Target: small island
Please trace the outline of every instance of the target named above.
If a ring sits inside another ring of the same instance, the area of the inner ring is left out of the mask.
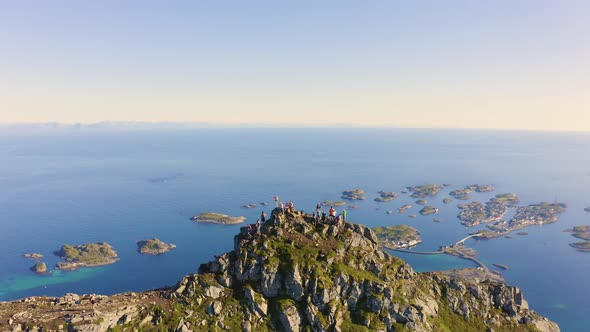
[[[585,241],[575,243],[571,243],[570,246],[580,251],[586,252],[590,252],[590,226],[576,226],[572,229],[567,231],[572,231],[572,236]]]
[[[410,218],[417,218],[417,215],[415,214],[412,214],[407,216]]]
[[[491,185],[478,184],[474,184],[467,187],[465,188],[468,189],[474,190],[477,192],[490,192],[496,190],[494,189],[496,188]]]
[[[395,199],[400,195],[394,192],[389,192],[381,191],[377,193],[381,194],[379,195],[381,196],[374,199],[377,202],[387,202],[391,201]]]
[[[172,249],[176,248],[177,245],[164,243],[164,242],[157,238],[150,239],[137,241],[137,244],[139,253],[146,255],[159,255],[167,252]]]
[[[590,226],[575,226],[572,230],[572,236],[583,240],[590,241]]]
[[[448,197],[446,197],[443,199],[443,203],[445,204],[449,204],[454,200]]]
[[[570,246],[578,250],[579,251],[586,252],[590,252],[590,241],[585,241],[581,242],[571,243]]]
[[[437,208],[430,206],[426,206],[420,210],[419,213],[422,215],[426,215],[433,214],[438,212],[438,208]]]
[[[242,216],[236,217],[232,217],[224,214],[212,212],[205,212],[199,215],[191,217],[190,219],[197,222],[206,223],[211,223],[228,225],[239,224],[245,222],[246,218]]]
[[[470,194],[471,194],[473,190],[469,188],[464,188],[466,189],[459,189],[449,192],[449,195],[455,198],[455,199],[464,200],[468,200],[471,198]]]
[[[418,230],[412,227],[405,225],[396,225],[396,226],[374,227],[373,230],[379,239],[382,246],[389,249],[396,249],[409,248],[414,246],[422,242],[422,241],[419,235],[420,234]]]
[[[348,205],[347,204],[345,201],[324,201],[320,203],[321,206],[336,207]]]
[[[255,208],[258,206],[254,203],[251,203],[243,205],[240,207],[242,208],[248,209]]]
[[[406,204],[404,205],[399,208],[398,209],[398,213],[401,214],[408,210],[408,209],[412,208],[412,206],[408,204]]]
[[[351,200],[365,200],[366,198],[364,190],[360,189],[350,189],[342,192],[342,196],[341,197],[342,199]]]
[[[520,201],[519,197],[516,194],[512,193],[502,193],[504,194],[499,194],[490,200],[494,202],[509,206],[514,205]]]
[[[39,260],[43,258],[44,256],[44,255],[37,253],[27,253],[22,256],[25,258],[36,260]]]
[[[31,268],[32,271],[38,274],[44,274],[48,272],[46,264],[44,262],[41,262],[37,263],[33,266]]]
[[[425,205],[427,204],[427,200],[422,199],[420,199],[414,202],[417,204],[420,205]]]
[[[357,205],[349,205],[348,208],[349,210],[358,209],[359,206]]]
[[[118,261],[119,259],[115,250],[106,242],[101,242],[97,243],[90,243],[73,246],[69,245],[63,245],[61,249],[55,254],[67,262],[58,262],[55,269],[64,270],[74,270],[81,267],[92,267],[112,264]]]
[[[583,211],[590,212],[590,207],[587,207],[583,209],[585,210]]]
[[[427,185],[423,185],[412,187],[407,187],[408,190],[412,192],[411,197],[416,198],[423,198],[429,196],[433,196],[437,194],[440,190],[444,188],[444,185],[430,184],[425,184]]]

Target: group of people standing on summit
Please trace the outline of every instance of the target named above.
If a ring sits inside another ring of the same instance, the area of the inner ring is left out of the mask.
[[[316,206],[316,211],[314,215],[314,218],[316,222],[323,222],[330,221],[338,223],[342,222],[346,222],[347,212],[346,208],[345,210],[344,208],[341,214],[337,214],[337,211],[333,208],[335,207],[331,206],[328,212],[327,216],[325,212],[322,212],[322,206],[319,202]]]
[[[313,213],[313,219],[315,223],[339,223],[347,221],[347,209],[343,209],[339,215],[332,205],[328,211],[327,215],[325,211],[322,211],[322,203],[317,203],[315,213]],[[248,236],[252,238],[252,235],[260,235],[262,226],[267,220],[267,214],[262,210],[260,217],[255,224],[249,224],[247,227]],[[287,201],[284,203],[279,200],[278,196],[274,196],[273,199],[277,208],[280,208],[282,215],[286,212],[292,213],[296,212],[292,201]],[[275,226],[278,226],[281,218],[273,213],[269,220],[273,221]]]

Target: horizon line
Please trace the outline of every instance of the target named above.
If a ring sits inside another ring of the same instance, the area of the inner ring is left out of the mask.
[[[211,122],[187,121],[146,121],[134,120],[128,121],[102,120],[104,121],[86,122],[64,122],[56,121],[34,122],[8,122],[4,123],[0,122],[0,128],[6,128],[47,129],[134,129],[138,130],[143,129],[174,129],[174,127],[181,129],[203,129],[207,128],[216,129],[232,128],[287,129],[388,129],[415,130],[472,130],[495,131],[538,132],[590,133],[590,130],[571,129],[529,128],[508,128],[486,127],[426,127],[398,126],[387,124],[383,125],[371,124],[360,124],[345,122],[330,124],[288,123],[249,122],[245,123]]]

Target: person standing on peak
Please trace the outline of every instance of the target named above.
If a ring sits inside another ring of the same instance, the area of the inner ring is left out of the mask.
[[[263,224],[266,220],[266,216],[267,216],[265,212],[263,211],[262,210],[260,220]]]
[[[342,221],[345,222],[347,221],[347,210],[345,209],[344,208],[341,214],[342,218]]]

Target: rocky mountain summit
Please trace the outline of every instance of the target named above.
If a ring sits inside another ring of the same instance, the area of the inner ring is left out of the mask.
[[[377,237],[371,229],[357,224],[314,224],[312,216],[298,212],[285,214],[275,208],[270,219],[262,227],[260,235],[249,234],[245,226],[235,238],[234,250],[200,266],[199,273],[186,276],[174,287],[139,293],[120,294],[108,297],[70,294],[61,298],[38,297],[0,304],[0,331],[67,331],[293,331],[559,331],[557,325],[529,309],[520,289],[490,280],[471,278],[467,280],[442,273],[416,273],[407,263],[381,250]]]

